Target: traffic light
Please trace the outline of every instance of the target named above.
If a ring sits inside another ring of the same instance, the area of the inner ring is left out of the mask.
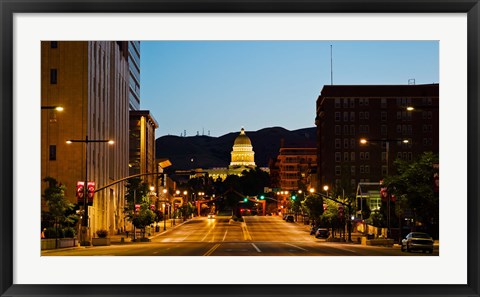
[[[344,206],[342,204],[338,204],[338,215],[340,219],[344,217]]]
[[[90,180],[87,184],[87,193],[88,201],[89,203],[93,203],[93,201],[95,190],[95,182],[90,182]]]
[[[260,197],[261,200],[264,200],[265,198],[264,194],[263,196],[262,194]]]
[[[248,198],[244,198],[244,202],[247,202],[248,200]]]
[[[292,195],[291,199],[294,200],[296,200],[296,196],[294,195]]]

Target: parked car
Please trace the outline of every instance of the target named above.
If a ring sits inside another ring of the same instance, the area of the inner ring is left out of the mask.
[[[310,230],[310,235],[315,235],[316,232],[319,227],[320,226],[312,226]]]
[[[402,252],[406,251],[409,252],[416,250],[421,250],[419,251],[433,253],[433,246],[434,242],[432,238],[429,234],[421,232],[412,232],[407,235],[405,239],[402,239],[401,246],[401,250]]]
[[[329,235],[329,230],[326,228],[318,228],[315,233],[315,237],[318,238],[328,238],[330,234]]]
[[[294,222],[294,216],[292,215],[287,215],[285,221],[288,222]]]
[[[215,214],[214,213],[210,213],[209,215],[208,213],[208,219],[215,219]]]

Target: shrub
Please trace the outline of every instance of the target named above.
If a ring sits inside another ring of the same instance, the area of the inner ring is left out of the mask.
[[[104,238],[108,236],[108,231],[104,229],[99,229],[101,230],[97,230],[96,233],[99,238]]]
[[[48,228],[46,228],[44,232],[45,238],[63,238],[65,237],[65,233],[64,229],[60,228],[50,227]]]
[[[65,235],[65,237],[70,238],[71,238],[75,237],[76,233],[75,229],[72,227],[68,227],[64,229]]]

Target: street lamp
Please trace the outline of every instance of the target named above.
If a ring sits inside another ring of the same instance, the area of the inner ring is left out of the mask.
[[[323,189],[326,193],[327,198],[328,197],[328,193],[329,187],[328,185],[324,185],[323,188]]]
[[[54,110],[58,111],[62,111],[65,109],[61,106],[41,106],[41,109]]]
[[[85,174],[84,191],[83,200],[84,212],[82,222],[82,230],[81,235],[80,244],[84,246],[86,245],[90,245],[90,241],[87,241],[88,219],[88,207],[87,203],[88,187],[88,143],[107,143],[111,145],[114,144],[114,140],[92,140],[88,138],[88,135],[86,135],[85,139],[79,140],[67,140],[66,142],[67,144],[76,143],[85,143]]]
[[[389,176],[389,165],[390,141],[400,141],[405,144],[409,143],[409,139],[370,139],[362,138],[359,143],[365,145],[372,141],[373,143],[378,142],[382,143],[385,142],[386,146],[385,157],[386,165],[385,176]],[[388,198],[387,201],[387,207],[388,211],[387,218],[387,233],[389,237],[390,235],[390,198]],[[410,107],[412,112],[414,107]],[[409,107],[407,107],[407,110],[409,110]],[[383,176],[383,171],[382,174]]]

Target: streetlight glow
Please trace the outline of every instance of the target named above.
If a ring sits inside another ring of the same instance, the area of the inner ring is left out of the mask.
[[[66,142],[67,144],[71,144],[73,142],[71,140],[67,140]]]
[[[167,193],[167,189],[163,189],[163,193],[166,194]]]
[[[109,140],[108,143],[109,144],[111,145],[115,143],[114,142],[113,140]]]
[[[314,188],[310,188],[309,190],[312,194],[313,192],[314,194],[315,190]]]
[[[367,139],[363,138],[361,139],[360,140],[361,145],[362,144],[366,144],[368,142]]]
[[[409,106],[405,109],[408,111],[414,111],[415,108],[411,106]]]
[[[324,185],[323,188],[324,191],[328,191],[329,187],[328,185]]]

